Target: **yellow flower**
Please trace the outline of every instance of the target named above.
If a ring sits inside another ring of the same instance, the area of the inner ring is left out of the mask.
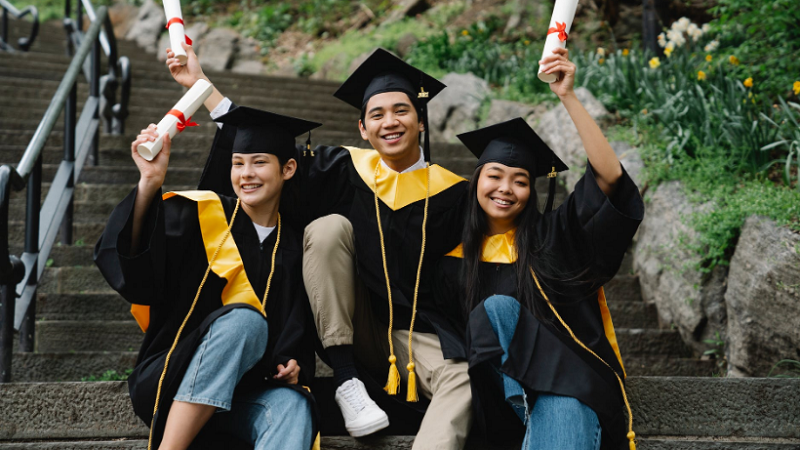
[[[598,62],[601,66],[605,61],[605,59],[604,58],[600,58],[598,61]]]
[[[744,86],[748,88],[752,88],[753,86],[753,81],[752,77],[749,77],[743,82]]]
[[[649,65],[651,69],[655,69],[659,67],[660,65],[660,59],[657,57],[653,57],[653,58],[649,60]]]
[[[795,81],[793,84],[793,91],[795,95],[800,95],[800,81]]]
[[[669,47],[665,48],[664,53],[668,58],[671,57],[673,50],[672,48],[668,46]]]
[[[464,29],[465,30],[462,30],[461,34],[464,36],[468,36],[469,34],[468,30]]]
[[[739,59],[735,56],[731,55],[729,58],[729,62],[737,67],[740,63]]]
[[[702,81],[706,80],[706,73],[703,71],[698,71],[698,75],[697,76],[698,80]]]
[[[624,50],[623,48],[622,55],[624,56],[628,56],[630,52],[629,49],[625,48]]]
[[[641,114],[646,115],[648,114],[648,110],[646,108],[642,110],[641,113]]]
[[[524,43],[524,45],[528,46],[530,43],[530,41],[529,40],[525,40]]]
[[[605,49],[601,47],[602,48],[597,48],[597,54],[600,56],[604,56],[605,54]]]
[[[709,55],[706,55],[705,59],[707,62],[711,62],[713,58],[711,54],[707,54]]]

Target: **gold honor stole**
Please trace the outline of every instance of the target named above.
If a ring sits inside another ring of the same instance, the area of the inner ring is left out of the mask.
[[[227,280],[221,295],[221,304],[245,303],[261,311],[261,304],[252,287],[246,275],[241,257],[233,239],[229,238],[225,240],[211,268],[216,275]],[[163,201],[178,195],[197,203],[200,228],[208,260],[211,260],[227,230],[228,224],[223,206],[217,194],[211,191],[183,191],[179,192],[168,192],[163,195]],[[148,330],[150,318],[150,307],[146,305],[131,304],[131,312],[144,333]]]
[[[481,261],[502,264],[511,264],[515,262],[517,258],[514,244],[515,228],[504,234],[491,236],[484,238],[484,246],[482,252]],[[603,323],[605,335],[610,344],[613,349],[616,356],[623,371],[623,376],[626,377],[626,374],[619,348],[610,312],[608,308],[603,286],[598,291],[597,297]],[[459,244],[457,247],[446,255],[447,256],[458,258],[463,258],[463,244]]]
[[[376,166],[379,166],[377,180],[378,198],[391,209],[395,211],[418,201],[425,199],[428,191],[427,182],[427,175],[425,170],[416,170],[404,173],[399,173],[387,168],[380,164],[380,155],[376,150],[351,147],[343,147],[350,152],[354,167],[366,185],[372,190],[375,183]],[[433,163],[430,167],[430,197],[436,195],[458,183],[467,180]]]

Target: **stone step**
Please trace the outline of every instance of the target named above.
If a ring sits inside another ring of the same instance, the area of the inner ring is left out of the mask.
[[[720,368],[715,360],[705,360],[680,357],[657,355],[627,355],[623,352],[623,361],[627,376],[645,376],[708,377],[717,376],[724,373],[724,370]]]
[[[52,267],[45,270],[40,281],[38,292],[44,294],[106,293],[110,294],[114,292],[108,285],[100,273],[98,268],[93,265],[89,266],[81,267],[76,266],[70,267]],[[92,244],[95,241],[86,241]]]
[[[88,377],[98,377],[110,370],[114,370],[118,374],[124,374],[126,370],[132,369],[136,363],[138,352],[99,352],[79,352],[69,353],[61,352],[39,353],[17,353],[13,354],[12,371],[12,381],[17,382],[40,382],[81,381]]]
[[[107,352],[137,352],[145,335],[133,320],[115,321],[38,321],[36,325],[35,350],[38,353],[62,353],[96,351]]]
[[[623,302],[615,301],[607,303],[609,308],[615,328],[659,328],[657,311],[654,305],[649,305],[642,302]]]
[[[641,437],[656,436],[660,442],[682,436],[696,436],[689,439],[713,443],[725,438],[756,444],[755,438],[763,438],[768,443],[797,445],[800,441],[800,415],[797,410],[800,399],[800,379],[759,379],[656,377],[630,377],[627,381],[627,389],[633,412],[635,432]],[[60,383],[13,383],[0,385],[0,410],[7,412],[0,419],[0,440],[50,439],[146,438],[147,428],[132,414],[126,382],[105,382],[83,383],[64,382]],[[662,446],[658,449],[675,448],[737,448],[750,449],[759,447],[740,447],[712,446],[698,447]]]
[[[609,305],[623,302],[638,303],[642,303],[641,289],[638,276],[625,273],[621,269],[614,278],[608,283],[604,287],[607,301]]]
[[[55,321],[76,321],[80,320],[95,321],[109,320],[114,321],[127,321],[131,320],[130,305],[120,294],[115,293],[101,293],[85,294],[71,293],[65,294],[39,293],[37,297],[36,312],[37,320],[46,322]]]

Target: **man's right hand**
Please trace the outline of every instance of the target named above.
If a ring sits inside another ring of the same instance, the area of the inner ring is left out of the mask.
[[[135,141],[131,144],[132,157],[138,168],[140,173],[139,190],[140,194],[149,197],[155,194],[163,184],[165,179],[171,150],[171,142],[168,132],[163,137],[163,144],[161,150],[152,161],[148,161],[141,156],[137,150],[138,145],[148,142],[154,142],[158,137],[156,124],[150,124],[147,128],[142,130]]]
[[[187,63],[183,67],[179,62],[171,48],[167,48],[167,58],[166,63],[174,79],[181,85],[187,88],[191,88],[198,79],[202,79],[209,81],[202,69],[196,54],[191,46],[181,42],[187,56]]]

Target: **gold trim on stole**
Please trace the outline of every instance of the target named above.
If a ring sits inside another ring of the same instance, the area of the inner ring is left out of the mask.
[[[216,275],[227,280],[226,284],[221,294],[221,302],[223,306],[234,303],[245,303],[261,311],[261,305],[247,277],[239,251],[233,239],[227,239],[221,248],[211,269]],[[198,207],[198,215],[201,232],[208,260],[211,260],[228,227],[227,218],[222,204],[217,194],[211,191],[183,191],[165,193],[162,198],[166,200],[175,196],[180,196],[196,202]],[[130,310],[143,332],[148,329],[150,306],[133,304]]]
[[[377,181],[378,189],[377,195],[381,201],[394,211],[426,198],[427,192],[427,178],[424,170],[416,170],[404,173],[398,173],[379,164],[380,154],[375,150],[350,147],[343,147],[350,152],[354,167],[366,185],[372,190],[375,182],[375,167],[379,165]],[[433,163],[430,167],[430,197],[434,196],[462,181],[467,180]]]

